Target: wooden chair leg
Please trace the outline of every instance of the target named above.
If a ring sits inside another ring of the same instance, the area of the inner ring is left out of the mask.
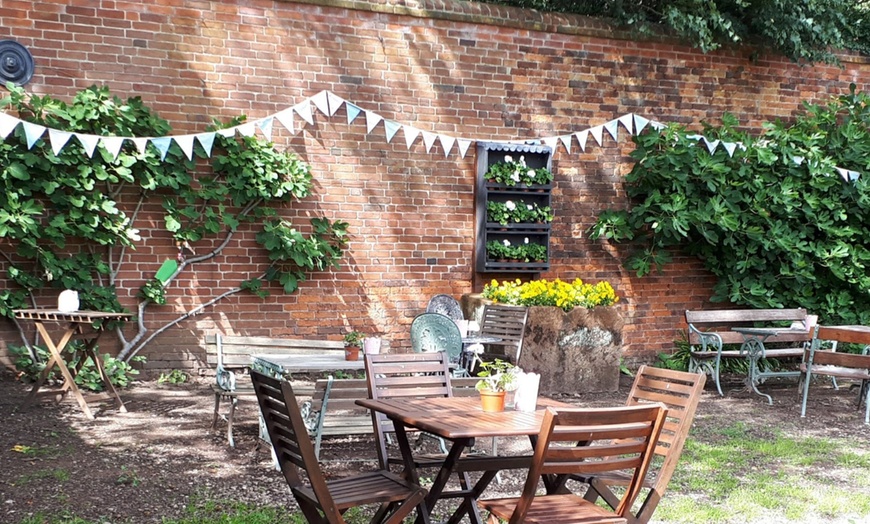
[[[232,397],[227,419],[227,437],[229,446],[234,448],[233,429],[234,412],[238,402],[238,398]]]
[[[221,394],[216,392],[215,391],[215,396],[214,413],[213,422],[211,428],[213,430],[217,429],[217,425],[220,415],[219,411],[221,400]]]

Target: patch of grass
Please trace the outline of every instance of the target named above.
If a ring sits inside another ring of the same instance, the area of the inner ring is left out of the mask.
[[[690,436],[670,486],[654,517],[656,521],[683,523],[738,523],[763,520],[766,516],[777,515],[798,522],[831,520],[835,517],[845,517],[864,522],[870,515],[870,497],[856,497],[854,489],[859,486],[870,486],[870,453],[856,448],[854,442],[846,439],[804,438],[790,438],[774,430],[765,434],[751,431],[745,423],[739,422],[722,427],[707,428],[702,443]],[[846,483],[853,489],[843,489]]]
[[[53,479],[62,482],[69,480],[70,476],[69,472],[63,469],[52,469],[48,470],[41,470],[21,476],[12,483],[17,486],[21,486],[49,479]]]

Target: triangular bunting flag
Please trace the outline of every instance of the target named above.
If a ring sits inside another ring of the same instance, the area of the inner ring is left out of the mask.
[[[455,142],[455,138],[451,136],[443,135],[439,135],[439,140],[444,150],[445,157],[449,156],[449,154]]]
[[[306,99],[306,100],[300,103],[293,107],[294,111],[304,120],[310,125],[314,125],[313,117],[311,109],[310,99]]]
[[[618,128],[619,120],[612,120],[603,125],[604,127],[612,137],[614,141],[618,141]]]
[[[588,130],[600,147],[602,143],[603,126],[596,126]]]
[[[171,137],[161,137],[150,139],[151,144],[157,149],[160,155],[160,159],[164,160],[171,144]]]
[[[562,144],[565,148],[567,153],[571,154],[571,139],[572,135],[563,135],[559,137],[559,138]]]
[[[556,149],[555,148],[558,142],[558,137],[545,137],[540,140],[544,143],[544,144],[548,146],[552,149]]]
[[[733,154],[737,146],[737,143],[723,142],[721,142],[722,145],[728,153],[729,157],[733,157]]]
[[[175,141],[189,160],[192,160],[193,150],[194,141],[195,135],[189,134],[187,135],[180,135],[173,137]]]
[[[854,182],[860,178],[861,174],[860,172],[849,170],[848,173],[849,176],[849,180]]]
[[[835,170],[838,171],[841,176],[844,180],[845,181],[849,181],[849,171],[843,168],[837,167],[835,167]]]
[[[581,148],[581,150],[585,152],[586,143],[589,135],[589,130],[583,130],[585,131],[577,132],[574,136],[576,137],[579,144]]]
[[[632,126],[634,114],[630,113],[620,117],[617,119],[623,126],[628,131],[629,135],[634,135],[633,127]]]
[[[0,113],[0,138],[5,139],[15,128],[21,120],[17,118],[11,116],[4,113]]]
[[[686,138],[692,140],[698,141],[702,139],[706,140],[706,138],[699,134],[692,134],[690,135],[686,135]]]
[[[792,159],[795,163],[795,164],[799,166],[802,165],[805,160],[805,158],[801,156],[793,156]]]
[[[73,133],[53,129],[49,129],[49,141],[50,141],[53,153],[58,156],[71,137]]]
[[[267,141],[271,142],[271,138],[273,125],[274,120],[273,117],[267,117],[256,122],[257,127],[260,129]]]
[[[355,120],[362,110],[361,108],[347,101],[345,105],[346,106],[347,116],[347,123],[350,124]]]
[[[414,127],[410,126],[404,126],[403,129],[404,134],[407,148],[409,149],[420,133],[420,130]]]
[[[230,128],[221,129],[217,131],[216,132],[216,133],[226,138],[234,138],[237,127],[232,127]]]
[[[104,137],[100,140],[103,146],[111,155],[113,159],[117,159],[120,150],[123,144],[124,137],[111,136],[113,137]]]
[[[703,141],[704,141],[710,154],[712,155],[713,154],[720,143],[720,140],[715,140],[711,141],[705,137],[703,137]]]
[[[371,133],[375,126],[382,120],[381,116],[375,113],[369,111],[365,111],[366,123],[367,133]]]
[[[276,114],[275,117],[290,133],[295,133],[294,125],[293,120],[293,109],[285,109]]]
[[[659,131],[667,127],[666,125],[660,122],[656,121],[650,121],[650,126]]]
[[[393,138],[397,132],[401,127],[401,125],[394,121],[385,120],[384,122],[386,133],[387,142],[389,143]]]
[[[341,98],[331,92],[327,91],[327,98],[329,109],[329,116],[333,116],[345,101]]]
[[[84,134],[75,133],[74,135],[79,141],[82,145],[88,157],[92,157],[94,151],[101,137],[96,135]]]
[[[206,157],[210,157],[214,142],[216,133],[212,132],[208,132],[194,135],[204,150]]]
[[[149,139],[146,137],[135,137],[131,138],[138,151],[142,154],[144,154],[146,149],[147,144]]]
[[[422,136],[425,147],[427,152],[431,152],[430,151],[437,137],[436,135],[425,131],[421,131]]]
[[[254,122],[248,122],[237,127],[237,131],[241,136],[250,137],[254,135],[256,127]]]
[[[635,134],[640,134],[643,130],[650,122],[650,120],[638,115],[634,114],[634,120]]]
[[[329,110],[329,106],[326,91],[321,91],[315,95],[310,98],[311,101],[319,111],[325,115],[330,116]]]
[[[469,147],[472,141],[463,139],[457,139],[457,146],[459,150],[461,157],[464,158]]]
[[[22,121],[27,141],[27,145],[28,149],[32,148],[32,147],[41,137],[47,128],[44,126],[24,121]]]

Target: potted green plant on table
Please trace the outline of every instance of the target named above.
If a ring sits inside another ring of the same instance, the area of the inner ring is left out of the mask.
[[[476,383],[476,388],[480,394],[483,411],[496,412],[504,410],[506,393],[514,391],[518,387],[517,374],[518,368],[509,362],[499,359],[493,361],[481,363],[478,375],[481,379]]]
[[[344,335],[345,357],[346,361],[355,361],[359,359],[360,347],[365,335],[361,332],[353,330]]]

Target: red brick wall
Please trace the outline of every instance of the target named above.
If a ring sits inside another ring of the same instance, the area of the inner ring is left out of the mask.
[[[846,91],[851,81],[866,91],[866,62],[846,57],[843,69],[827,66],[799,67],[774,56],[753,62],[746,48],[705,55],[664,39],[638,40],[596,21],[472,3],[426,0],[420,2],[315,0],[299,3],[277,0],[237,1],[154,0],[150,1],[80,0],[61,3],[6,0],[0,6],[0,39],[14,39],[28,47],[36,60],[36,74],[27,89],[65,99],[91,84],[107,84],[120,98],[137,95],[174,125],[176,134],[203,131],[212,118],[265,117],[325,90],[389,119],[435,133],[480,140],[532,139],[580,131],[629,113],[697,128],[701,119],[716,122],[724,111],[735,113],[746,128],[757,131],[762,121],[795,115],[804,99],[819,101]],[[154,368],[192,366],[202,355],[197,343],[205,331],[218,330],[250,335],[338,337],[348,326],[385,335],[394,347],[407,347],[409,323],[433,293],[461,294],[479,289],[491,277],[473,272],[474,147],[464,160],[454,151],[446,158],[439,142],[427,153],[419,138],[409,151],[400,135],[387,145],[383,124],[367,135],[364,117],[348,125],[344,108],[331,118],[317,113],[315,124],[294,135],[275,131],[276,148],[290,148],[312,165],[317,183],[313,197],[287,211],[288,217],[305,217],[311,212],[351,223],[351,246],[342,269],[314,275],[291,297],[276,291],[266,300],[236,295],[160,336],[144,351]],[[626,205],[620,180],[629,169],[630,142],[623,128],[618,145],[606,134],[603,148],[591,139],[584,153],[575,142],[570,154],[561,147],[556,151],[552,269],[542,277],[612,281],[622,299],[619,306],[627,318],[625,346],[629,358],[644,358],[669,347],[683,325],[682,310],[706,306],[713,280],[694,260],[680,257],[663,273],[639,280],[620,267],[619,248],[589,241],[585,232],[601,209]],[[247,261],[263,255],[245,242],[220,264],[205,264],[179,281],[158,320],[171,319],[248,275]],[[174,249],[165,234],[142,229],[147,240],[120,284],[132,309],[136,289]],[[5,341],[19,341],[10,321],[1,332]]]

